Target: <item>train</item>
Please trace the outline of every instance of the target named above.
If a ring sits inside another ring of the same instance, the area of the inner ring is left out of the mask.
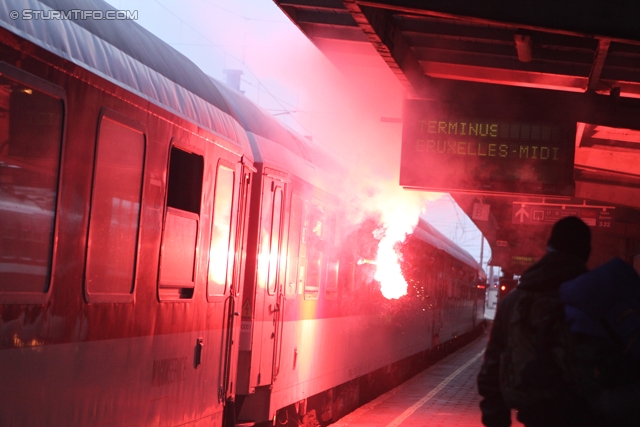
[[[483,328],[482,270],[474,259],[422,219],[398,249],[410,292],[398,300],[385,300],[373,275],[376,265],[359,261],[375,258],[380,222],[371,213],[352,223],[349,203],[342,198],[349,163],[283,125],[239,93],[207,75],[188,59],[130,19],[98,19],[117,12],[102,0],[27,0],[0,2],[0,379],[0,426],[184,426],[327,425],[354,408],[384,384],[405,379],[433,355]],[[78,17],[77,10],[92,10],[91,20]]]

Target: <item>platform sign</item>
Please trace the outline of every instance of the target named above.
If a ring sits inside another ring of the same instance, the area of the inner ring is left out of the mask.
[[[552,225],[559,220],[568,216],[575,216],[582,219],[588,226],[598,228],[611,228],[613,224],[613,212],[612,208],[605,209],[592,207],[574,206],[559,206],[518,204],[514,203],[512,207],[512,223],[523,225],[527,224],[540,225]]]
[[[489,217],[490,209],[490,205],[486,204],[478,203],[474,203],[472,214],[472,219],[477,220],[488,221]]]
[[[512,271],[516,271],[520,272],[525,270],[530,267],[538,261],[538,258],[530,256],[514,255],[511,258],[511,264],[509,267]]]
[[[459,113],[448,107],[422,100],[407,100],[404,106],[400,183],[403,187],[433,191],[570,196],[574,192],[573,173],[576,124],[571,122],[544,120],[534,117],[518,117],[511,112],[488,109],[472,116]]]

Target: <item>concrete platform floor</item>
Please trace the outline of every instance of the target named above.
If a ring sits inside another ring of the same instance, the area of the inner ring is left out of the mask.
[[[331,427],[482,427],[479,406],[480,397],[477,392],[476,379],[488,337],[487,331],[481,337],[422,372],[401,385],[365,405],[334,423]],[[517,422],[513,413],[513,427],[524,427],[521,423]]]

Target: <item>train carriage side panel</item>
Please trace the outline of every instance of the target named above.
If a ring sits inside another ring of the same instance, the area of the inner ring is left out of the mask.
[[[436,296],[436,315],[432,334],[434,343],[439,344],[456,338],[473,330],[481,322],[478,318],[477,285],[479,275],[483,275],[480,265],[474,260],[472,256],[447,238],[429,224],[424,218],[420,218],[413,235],[427,245],[433,248],[433,265],[437,271],[437,277],[433,282],[432,294]],[[480,311],[485,305],[481,304]]]
[[[303,142],[276,121],[240,95],[216,81],[220,90],[235,109],[236,118],[247,128],[259,172],[254,187],[250,232],[251,259],[255,263],[246,276],[243,309],[242,351],[239,366],[239,392],[246,395],[240,416],[259,421],[270,419],[273,411],[269,407],[283,402],[271,400],[271,389],[282,382],[279,377],[294,350],[295,345],[289,348],[290,338],[287,324],[293,313],[300,313],[298,300],[306,296],[304,303],[309,307],[307,311],[312,317],[323,300],[317,297],[326,280],[327,257],[319,256],[321,252],[306,244],[298,245],[294,267],[288,254],[291,230],[290,222],[293,218],[303,230],[295,230],[296,238],[302,240],[311,236],[308,213],[313,205],[313,196],[317,191],[310,183],[320,184],[326,193],[329,173],[313,164],[313,158]],[[293,280],[309,280],[309,286],[296,288],[293,295],[288,282],[292,267],[297,275]],[[293,199],[289,176],[293,179],[307,181],[303,188],[299,186],[297,198]],[[283,216],[274,222],[274,201],[279,211],[282,202],[284,209]],[[310,282],[314,280],[318,281],[312,292]],[[321,204],[328,208],[333,203],[326,201]],[[295,215],[289,210],[291,206],[297,207]],[[308,301],[311,294],[316,296]],[[311,353],[304,348],[305,354]]]
[[[3,288],[0,357],[3,377],[17,386],[3,392],[2,424],[35,425],[50,423],[58,425],[83,425],[104,422],[114,425],[179,425],[205,418],[214,425],[220,425],[226,384],[225,361],[235,356],[224,354],[225,338],[222,328],[229,328],[229,285],[224,293],[207,295],[209,268],[207,253],[212,243],[211,222],[216,230],[216,203],[212,194],[221,170],[216,168],[221,158],[227,159],[228,170],[239,176],[241,155],[242,139],[235,145],[144,98],[62,59],[18,39],[3,29],[3,58],[63,89],[67,97],[67,111],[56,229],[50,290],[43,302],[32,300],[13,305]],[[161,246],[166,247],[165,195],[172,176],[167,174],[171,140],[179,141],[189,154],[202,157],[204,196],[197,195],[202,207],[192,214],[198,216],[193,261],[193,288],[180,287],[185,301],[158,302],[158,280]],[[244,221],[225,213],[231,231],[223,236],[229,244],[243,250],[241,242],[233,242],[234,229]],[[234,213],[240,204],[239,184],[246,179],[234,179],[232,195],[223,196]],[[127,237],[118,242],[109,241],[110,226]],[[239,270],[222,267],[222,276],[228,276],[240,277]],[[9,185],[14,172],[3,171],[3,185]],[[130,286],[118,277],[122,273],[129,276]],[[11,163],[21,156],[8,151]],[[120,142],[127,155],[110,143]],[[106,258],[112,259],[115,264],[100,262]],[[28,83],[25,89],[38,90]],[[112,204],[111,216],[105,207]]]

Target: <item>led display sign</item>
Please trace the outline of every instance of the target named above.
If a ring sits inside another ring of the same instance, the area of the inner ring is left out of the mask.
[[[426,101],[408,100],[404,106],[400,183],[403,187],[448,192],[507,193],[519,194],[572,196],[573,192],[573,173],[575,142],[575,123],[515,117],[513,114],[503,114],[501,118],[489,111],[471,117],[440,107]]]

